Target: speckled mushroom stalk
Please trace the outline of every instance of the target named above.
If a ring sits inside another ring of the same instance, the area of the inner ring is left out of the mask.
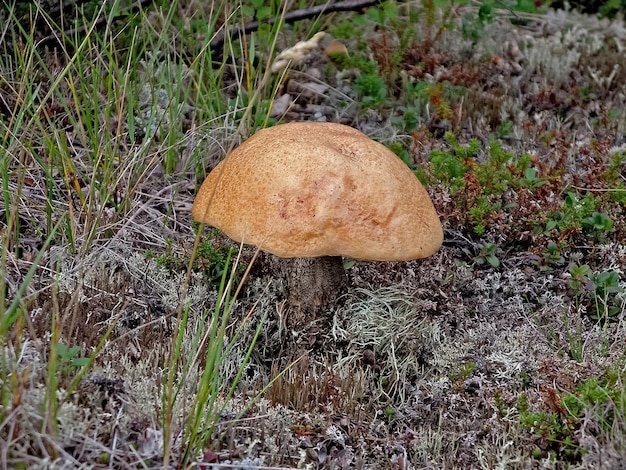
[[[304,258],[309,260],[292,262],[295,267],[285,269],[290,307],[305,315],[316,315],[347,285],[341,257],[372,261],[400,261],[427,257],[436,252],[443,240],[442,226],[428,194],[412,172],[393,152],[351,127],[330,123],[291,123],[261,130],[237,148],[209,174],[199,191],[192,209],[193,219],[219,228],[236,241],[254,245],[281,258]],[[309,284],[318,295],[303,296],[302,291]]]

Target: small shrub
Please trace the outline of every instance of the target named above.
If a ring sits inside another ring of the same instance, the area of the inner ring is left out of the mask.
[[[583,304],[587,307],[589,315],[595,320],[601,320],[605,321],[614,318],[622,312],[626,303],[626,299],[624,296],[624,289],[620,285],[620,275],[615,271],[603,271],[597,274],[593,273],[588,265],[573,265],[568,269],[571,276],[569,283],[570,288],[573,290],[578,302]]]
[[[355,91],[359,96],[363,105],[368,107],[377,106],[383,104],[387,95],[387,88],[384,79],[377,73],[362,73],[355,81],[354,87]]]
[[[85,365],[89,362],[89,358],[79,356],[81,348],[78,346],[69,347],[63,343],[58,342],[56,346],[56,351],[58,360],[57,364],[58,370],[61,374],[69,376],[73,375],[77,370]]]
[[[496,255],[497,248],[496,244],[487,243],[479,245],[480,251],[478,256],[474,257],[474,262],[479,265],[489,264],[492,268],[499,268],[500,264],[500,261]]]
[[[545,389],[546,399],[551,409],[547,410],[531,411],[527,396],[523,393],[518,400],[517,406],[521,425],[528,429],[540,439],[542,450],[537,449],[538,452],[533,453],[533,457],[538,458],[546,457],[563,459],[569,462],[578,462],[582,456],[582,450],[576,443],[575,432],[577,428],[577,421],[576,417],[567,412],[567,408],[562,405],[561,399],[556,391],[552,389]]]

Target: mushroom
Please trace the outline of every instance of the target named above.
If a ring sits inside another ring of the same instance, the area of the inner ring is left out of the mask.
[[[371,261],[402,261],[428,257],[438,250],[443,240],[442,226],[427,192],[404,162],[388,149],[355,129],[341,124],[301,122],[285,124],[261,130],[240,145],[212,170],[202,185],[193,204],[192,213],[195,220],[218,228],[236,241],[254,245],[281,258],[292,259],[282,262],[287,288],[287,303],[291,308],[290,316],[297,318],[291,324],[322,312],[348,285],[342,257]]]

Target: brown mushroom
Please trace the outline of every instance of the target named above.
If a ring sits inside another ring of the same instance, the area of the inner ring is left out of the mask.
[[[427,257],[437,251],[443,240],[442,226],[428,194],[410,169],[390,150],[351,127],[332,123],[291,123],[260,130],[231,153],[207,177],[198,193],[192,209],[193,219],[219,228],[234,240],[254,245],[281,258],[297,258],[284,269],[287,276],[288,305],[302,314],[317,314],[347,286],[342,257],[373,261],[400,261]]]

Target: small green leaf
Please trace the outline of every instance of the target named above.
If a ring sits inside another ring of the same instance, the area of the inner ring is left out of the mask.
[[[536,180],[537,178],[537,173],[535,169],[531,167],[530,167],[525,170],[525,178],[530,181]]]
[[[272,12],[272,8],[268,6],[263,6],[265,7],[261,7],[257,10],[257,14],[256,17],[258,20],[262,20],[267,18],[271,16]]]
[[[549,232],[553,230],[557,227],[557,221],[553,219],[547,220],[545,232]]]
[[[77,358],[73,359],[70,363],[70,366],[78,368],[87,365],[89,362],[89,358],[85,357],[80,357],[82,358]]]
[[[56,348],[58,357],[62,358],[66,358],[68,355],[68,350],[67,346],[62,343],[58,342]]]
[[[394,18],[398,16],[398,5],[394,2],[384,2],[383,7],[384,16],[387,18]]]
[[[493,9],[491,5],[484,2],[480,7],[478,13],[478,17],[481,22],[485,23],[490,23],[492,22],[494,18]]]
[[[255,13],[255,8],[248,5],[243,5],[241,8],[241,9],[243,16],[248,17],[254,17]]]
[[[494,268],[498,268],[500,266],[500,262],[498,258],[494,255],[488,255],[486,258],[488,263]]]
[[[352,259],[347,259],[346,261],[345,259],[343,263],[344,269],[349,269],[353,267],[356,263],[356,261]]]

